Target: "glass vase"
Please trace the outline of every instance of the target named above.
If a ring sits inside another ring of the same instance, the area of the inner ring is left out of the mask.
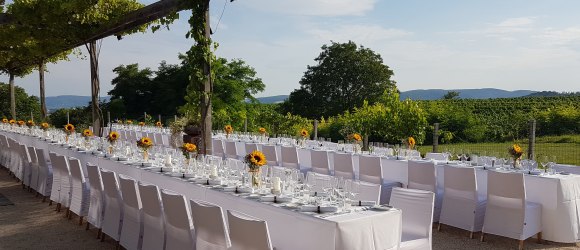
[[[250,171],[251,177],[251,179],[252,187],[256,189],[261,187],[261,172],[258,170],[254,171]]]

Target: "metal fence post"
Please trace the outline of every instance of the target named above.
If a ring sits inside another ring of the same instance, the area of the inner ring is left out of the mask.
[[[537,120],[533,119],[529,121],[529,136],[528,159],[533,160],[535,159],[535,139],[536,125],[536,121]]]
[[[439,131],[439,123],[434,123],[433,140],[433,152],[436,153],[438,152],[438,147]]]

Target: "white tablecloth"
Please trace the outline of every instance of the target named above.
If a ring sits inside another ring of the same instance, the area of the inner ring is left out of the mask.
[[[187,182],[180,178],[171,177],[106,159],[67,149],[57,145],[50,145],[46,142],[27,136],[9,133],[4,133],[27,145],[48,149],[53,152],[71,157],[79,158],[84,166],[88,161],[102,168],[126,175],[137,180],[154,184],[162,188],[174,191],[185,195],[187,199],[197,199],[211,202],[219,205],[225,210],[235,210],[266,220],[268,224],[273,246],[279,249],[396,249],[400,238],[401,230],[401,210],[392,210],[387,212],[365,211],[342,215],[328,217],[323,219],[271,205],[239,197],[232,194],[209,189],[205,187]]]

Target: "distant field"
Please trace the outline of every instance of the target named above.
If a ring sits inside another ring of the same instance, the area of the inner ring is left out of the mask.
[[[557,163],[566,164],[570,164],[580,166],[580,135],[566,135],[564,136],[548,136],[536,138],[536,156],[544,155],[555,156]],[[503,143],[468,143],[446,144],[440,144],[439,147],[440,152],[447,150],[448,151],[457,152],[464,149],[467,152],[477,154],[483,154],[495,156],[505,156],[507,149],[512,143],[510,142],[505,142]],[[418,148],[421,153],[432,152],[432,145],[423,145]],[[528,139],[516,141],[522,147],[527,154],[528,146]]]

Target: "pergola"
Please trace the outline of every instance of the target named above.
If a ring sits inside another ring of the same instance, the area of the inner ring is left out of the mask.
[[[101,135],[102,133],[103,117],[99,108],[99,91],[98,58],[95,52],[96,46],[96,41],[111,36],[116,35],[119,39],[124,33],[165,17],[172,15],[180,11],[189,9],[193,10],[193,15],[198,15],[199,20],[205,20],[203,35],[203,39],[196,39],[196,46],[203,46],[209,48],[208,40],[210,36],[209,17],[209,4],[210,0],[159,0],[159,1],[124,14],[121,18],[114,20],[103,25],[94,31],[72,40],[61,41],[62,46],[47,52],[43,56],[46,58],[55,56],[59,54],[76,48],[85,44],[90,54],[92,101],[93,127],[96,134]],[[213,88],[210,71],[210,62],[207,58],[199,67],[205,77],[202,89],[203,92],[200,105],[201,109],[202,140],[202,144],[200,148],[200,153],[205,154],[211,154],[211,137],[212,119],[211,92]],[[0,13],[0,25],[6,25],[23,26],[28,25],[25,21],[19,20],[11,14],[5,13]],[[10,62],[10,69],[16,71],[29,67],[37,66],[39,64],[31,62],[14,60]],[[13,117],[15,112],[14,87],[14,75],[10,73],[11,107],[13,111]],[[39,68],[41,85],[41,100],[44,96],[43,63]],[[11,50],[12,46],[9,48],[4,48],[0,47],[0,52],[4,51]],[[91,0],[91,3],[96,3],[98,0]]]

